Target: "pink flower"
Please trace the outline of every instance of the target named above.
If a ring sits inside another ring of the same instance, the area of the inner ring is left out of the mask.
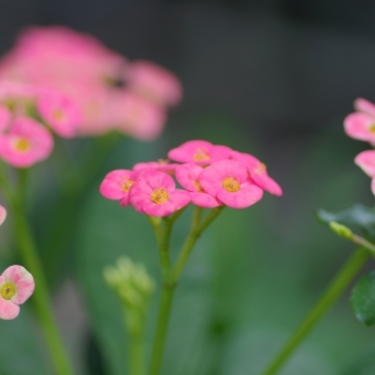
[[[113,98],[111,105],[113,116],[112,122],[118,130],[142,140],[151,140],[157,137],[162,131],[166,118],[166,112],[161,107],[135,94],[129,92],[123,91]]]
[[[18,265],[14,265],[7,268],[0,277],[0,319],[10,320],[15,318],[18,316],[20,309],[19,305],[24,303],[33,293],[35,286],[33,276],[23,267]]]
[[[115,170],[110,172],[106,175],[99,188],[100,192],[105,198],[113,200],[120,200],[121,206],[125,206],[129,205],[129,193],[132,187],[136,182],[136,173],[132,171],[128,170],[124,170]]]
[[[153,170],[163,172],[168,174],[172,176],[174,175],[176,167],[180,165],[175,163],[170,163],[169,160],[160,159],[156,161],[147,162],[143,162],[137,163],[133,166],[133,170],[136,171]]]
[[[0,224],[1,226],[4,222],[6,218],[7,214],[7,212],[5,208],[1,205],[0,206]]]
[[[211,164],[211,165],[204,169],[199,177],[199,182],[205,192],[215,197],[228,206],[234,208],[244,208],[252,205],[259,201],[263,195],[263,191],[256,185],[251,182],[248,177],[248,173],[246,167],[238,161],[230,160],[222,160]]]
[[[130,65],[126,75],[128,83],[130,89],[136,91],[144,97],[162,105],[175,105],[180,102],[182,95],[182,87],[177,77],[165,69],[157,65],[147,61],[136,61]]]
[[[173,149],[168,152],[168,157],[172,160],[184,163],[194,163],[200,165],[207,165],[213,162],[224,159],[229,159],[231,155],[232,151],[229,147],[218,145],[214,145],[209,142],[201,140],[192,140],[184,143],[178,147]]]
[[[4,106],[0,105],[0,133],[7,129],[8,126],[11,119],[11,114],[9,110]]]
[[[189,163],[187,164],[183,164],[176,168],[175,174],[178,182],[187,190],[191,192],[192,203],[198,206],[208,208],[213,208],[222,204],[215,197],[211,195],[206,193],[201,186],[199,182],[199,177],[204,169],[196,164]]]
[[[53,148],[53,138],[49,131],[36,121],[32,119],[24,117],[20,117],[15,120],[8,133],[0,136],[0,157],[12,166],[18,168],[25,168],[45,159],[49,156]]]
[[[355,139],[366,141],[375,146],[375,105],[364,99],[360,98],[356,100],[354,105],[357,112],[349,114],[344,120],[344,129],[347,135]]]
[[[266,165],[261,162],[253,156],[249,154],[233,151],[232,156],[233,159],[238,161],[245,165],[250,175],[253,182],[263,189],[274,195],[281,196],[282,194],[282,190],[278,183],[271,178],[268,174]]]
[[[56,133],[62,137],[69,138],[76,136],[77,130],[82,120],[82,116],[81,111],[77,104],[69,97],[61,94],[53,90],[47,90],[41,94],[37,101],[37,107],[41,116],[46,122]]]
[[[354,161],[368,176],[372,178],[371,185],[371,189],[374,195],[375,195],[375,150],[366,150],[357,155]]]
[[[190,194],[183,190],[176,189],[175,184],[172,177],[162,172],[147,170],[141,174],[137,182],[130,191],[130,201],[134,208],[138,211],[145,214],[159,217],[168,215],[180,209],[190,203],[191,199]]]

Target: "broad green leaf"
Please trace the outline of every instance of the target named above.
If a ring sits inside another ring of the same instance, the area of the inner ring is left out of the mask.
[[[342,224],[353,227],[360,230],[366,236],[375,239],[375,209],[358,204],[350,208],[345,210],[334,213],[322,209],[318,210],[317,215],[319,219],[323,222],[328,224],[333,221]]]
[[[375,270],[372,270],[360,279],[355,286],[352,291],[350,300],[356,317],[359,321],[367,326],[375,325]]]

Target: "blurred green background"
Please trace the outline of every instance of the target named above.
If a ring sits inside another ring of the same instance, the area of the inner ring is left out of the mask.
[[[279,182],[285,192],[282,198],[266,195],[262,201],[247,210],[226,209],[202,237],[188,265],[177,291],[163,371],[167,375],[257,375],[316,301],[330,280],[353,251],[354,246],[337,237],[315,219],[315,209],[340,210],[359,202],[372,206],[373,202],[369,179],[352,163],[355,155],[369,146],[348,138],[343,134],[342,120],[352,110],[351,103],[357,97],[375,98],[373,5],[366,1],[343,5],[339,2],[251,1],[67,1],[61,2],[5,0],[0,15],[0,52],[10,49],[18,29],[30,24],[63,24],[93,34],[111,47],[131,58],[146,58],[164,65],[179,75],[185,88],[185,100],[171,113],[164,134],[154,143],[142,143],[125,137],[107,154],[102,156],[102,165],[74,209],[58,213],[54,209],[57,197],[58,155],[34,168],[28,204],[39,244],[44,242],[49,221],[56,219],[72,222],[70,232],[62,234],[63,241],[42,254],[53,290],[56,313],[78,373],[83,375],[124,374],[126,370],[125,338],[119,303],[102,279],[102,269],[123,254],[145,263],[155,278],[159,279],[155,241],[146,219],[129,208],[124,209],[98,195],[98,186],[105,173],[116,168],[130,168],[135,162],[164,158],[169,149],[189,139],[204,139],[253,154],[268,165],[269,174]],[[372,328],[366,328],[356,321],[345,295],[319,324],[280,374],[287,375],[369,375],[375,373],[375,341]],[[0,321],[0,372],[5,375],[48,375],[52,373],[36,325],[26,305],[19,318],[11,322]],[[1,261],[5,264],[13,260],[11,225],[7,221],[1,229]],[[190,215],[188,210],[181,218],[173,238],[175,250],[183,240]],[[66,144],[72,159],[90,140],[73,140]],[[156,307],[157,294],[150,313],[148,338],[150,343]]]

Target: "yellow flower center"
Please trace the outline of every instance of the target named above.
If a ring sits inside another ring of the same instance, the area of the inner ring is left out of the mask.
[[[134,185],[135,181],[131,180],[127,177],[123,180],[122,187],[123,191],[128,192],[129,192],[130,188]]]
[[[17,151],[24,152],[28,151],[31,147],[31,145],[30,141],[26,138],[22,137],[19,137],[15,140],[14,141],[13,146]]]
[[[371,124],[373,125],[369,126],[368,131],[372,133],[375,133],[375,124]]]
[[[53,112],[53,116],[56,120],[60,121],[64,120],[65,116],[64,112],[62,110],[58,109],[57,109]]]
[[[9,300],[15,295],[16,291],[14,284],[7,282],[0,287],[0,294],[3,299],[8,300]]]
[[[154,190],[152,194],[151,195],[151,199],[154,203],[158,204],[162,204],[165,203],[168,199],[169,198],[168,194],[164,188],[160,188],[155,190]]]
[[[240,184],[238,180],[233,178],[234,177],[227,177],[223,182],[223,188],[229,192],[236,192],[240,190]]]
[[[201,186],[199,182],[200,181],[195,180],[194,179],[193,184],[197,192],[202,192],[204,191]]]
[[[210,158],[211,157],[207,154],[206,149],[202,148],[197,148],[196,152],[193,157],[194,161],[200,161],[209,160]]]
[[[260,164],[255,170],[254,168],[254,172],[258,174],[262,174],[263,172],[267,170],[267,168],[266,164],[262,163],[260,163]]]

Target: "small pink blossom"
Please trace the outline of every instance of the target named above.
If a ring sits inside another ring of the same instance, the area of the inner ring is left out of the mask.
[[[0,277],[0,319],[10,320],[15,318],[18,316],[20,309],[19,305],[24,303],[33,293],[35,286],[33,276],[23,267],[18,265],[14,265],[7,268]]]
[[[100,192],[105,198],[113,200],[119,200],[122,207],[129,205],[129,193],[131,189],[136,182],[136,173],[132,171],[128,170],[120,169],[122,170],[115,170],[110,172],[106,175],[99,188]]]
[[[204,169],[196,164],[188,163],[187,164],[183,164],[176,168],[175,175],[178,182],[187,190],[191,192],[192,203],[198,206],[208,208],[212,208],[220,206],[222,204],[215,197],[211,195],[206,193],[201,186],[199,182],[199,177]]]
[[[373,194],[375,195],[375,150],[366,150],[357,155],[354,161],[368,176],[372,178],[371,183],[371,189]]]
[[[6,218],[7,214],[7,212],[5,208],[1,205],[0,206],[0,224],[1,226],[4,222]]]
[[[130,192],[130,201],[134,208],[138,211],[145,214],[158,217],[166,216],[182,208],[191,202],[190,194],[183,190],[175,189],[175,183],[172,177],[165,173],[156,171],[146,170],[140,177]]]
[[[354,105],[357,112],[352,113],[347,116],[344,120],[344,129],[347,135],[355,139],[366,141],[375,146],[375,105],[372,103],[362,98],[358,98],[355,102]]]
[[[157,105],[145,99],[140,96],[127,91],[123,91],[115,96],[111,105],[113,116],[112,122],[118,130],[142,140],[151,140],[157,137],[162,131],[166,118],[166,113],[164,109]]]
[[[143,96],[162,105],[175,105],[180,102],[182,95],[182,87],[177,77],[167,70],[157,65],[147,61],[136,61],[130,65],[126,75],[129,88],[136,91]]]
[[[248,177],[248,173],[246,167],[238,161],[230,160],[222,160],[216,162],[205,168],[199,177],[199,182],[205,192],[215,197],[228,206],[234,208],[243,208],[251,206],[260,200],[263,195],[263,190],[250,181]]]
[[[207,165],[218,160],[229,159],[231,155],[232,151],[229,147],[220,145],[214,145],[209,142],[202,140],[192,140],[184,143],[178,147],[173,149],[168,152],[168,157],[172,160],[184,163],[194,163],[200,165]]]
[[[240,162],[245,165],[248,171],[253,182],[263,189],[274,195],[281,196],[282,194],[282,190],[278,183],[269,176],[267,172],[267,168],[265,164],[259,161],[257,158],[250,154],[233,151],[232,156],[233,160],[236,160]]]
[[[69,96],[61,94],[53,90],[47,90],[39,96],[37,103],[37,108],[44,121],[60,136],[66,138],[71,138],[76,136],[78,128],[82,121],[82,116],[81,111],[77,104]]]
[[[20,117],[15,120],[7,134],[0,135],[0,157],[12,166],[18,168],[27,168],[34,164],[47,158],[53,150],[53,138],[49,131],[36,121],[30,118]]]

